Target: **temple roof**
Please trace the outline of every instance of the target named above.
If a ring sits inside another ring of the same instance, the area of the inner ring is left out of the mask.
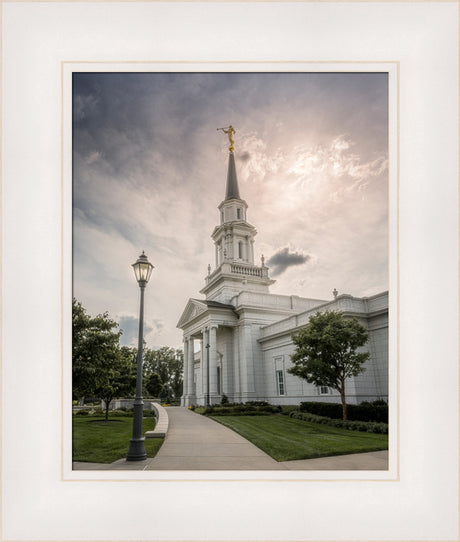
[[[225,200],[236,199],[241,199],[239,193],[236,171],[234,156],[233,152],[230,152],[229,155],[228,172],[227,176],[226,193]]]
[[[210,300],[196,300],[207,305],[208,307],[212,308],[216,308],[229,309],[234,310],[234,306],[229,304],[224,304],[216,301]]]

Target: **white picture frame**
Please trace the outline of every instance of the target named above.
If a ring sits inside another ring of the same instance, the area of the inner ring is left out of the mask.
[[[43,2],[2,2],[2,316],[2,540],[421,540],[458,541],[458,136],[458,2],[291,2],[223,1]],[[390,277],[390,290],[397,301],[390,309],[390,319],[396,328],[390,352],[396,364],[393,404],[397,446],[390,455],[390,472],[370,479],[358,473],[283,476],[191,473],[187,478],[174,472],[152,478],[109,473],[79,476],[69,469],[69,430],[66,420],[70,321],[68,308],[71,250],[68,216],[69,186],[65,182],[71,151],[65,140],[69,110],[63,100],[69,69],[84,63],[94,69],[131,65],[140,69],[169,64],[188,72],[207,64],[210,70],[232,67],[284,69],[293,63],[319,71],[344,66],[347,72],[374,63],[392,72],[396,87],[395,141],[390,142],[390,184],[390,202],[394,201],[390,255],[396,264]]]

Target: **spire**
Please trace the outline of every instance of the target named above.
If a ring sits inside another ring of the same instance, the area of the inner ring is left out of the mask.
[[[227,179],[225,200],[236,199],[240,199],[237,178],[235,163],[234,156],[233,152],[229,152],[229,159]]]
[[[222,132],[228,135],[229,142],[230,144],[228,149],[229,151],[229,161],[227,178],[226,193],[225,200],[240,199],[239,191],[238,187],[235,163],[234,156],[234,141],[233,136],[236,132],[232,125],[230,125],[226,128],[218,128],[217,130]]]

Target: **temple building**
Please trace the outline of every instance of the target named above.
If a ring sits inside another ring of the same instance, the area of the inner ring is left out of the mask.
[[[210,267],[201,292],[203,299],[189,299],[177,326],[183,331],[184,349],[184,382],[182,406],[219,404],[224,394],[230,402],[264,400],[274,404],[297,404],[302,401],[341,401],[338,392],[327,387],[318,387],[289,373],[290,357],[294,350],[291,334],[308,324],[310,316],[319,311],[342,311],[345,316],[356,317],[369,330],[369,340],[363,350],[371,352],[365,371],[358,376],[349,379],[346,384],[347,403],[359,403],[365,400],[388,399],[388,292],[362,298],[334,292],[331,300],[310,299],[292,295],[271,294],[269,288],[275,281],[269,278],[269,269],[262,258],[259,265],[254,262],[254,244],[257,230],[248,220],[248,205],[240,195],[236,170],[232,135],[234,131],[231,125],[227,131],[230,142],[225,197],[218,207],[220,223],[215,228],[211,236],[215,246],[215,270]]]

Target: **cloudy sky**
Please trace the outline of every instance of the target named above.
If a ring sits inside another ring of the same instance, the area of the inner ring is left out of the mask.
[[[331,300],[333,289],[361,297],[388,289],[388,89],[386,73],[75,73],[73,83],[73,294],[92,315],[108,311],[124,331],[122,343],[137,345],[139,290],[131,265],[143,250],[155,267],[145,297],[145,339],[149,348],[164,346],[182,347],[182,332],[175,328],[189,297],[200,298],[208,263],[214,268],[214,246],[210,236],[219,221],[218,205],[224,199],[228,157],[228,138],[216,128],[234,125],[235,153],[240,195],[249,204],[248,219],[258,230],[255,245],[256,264],[263,253],[275,282],[270,292]]]

